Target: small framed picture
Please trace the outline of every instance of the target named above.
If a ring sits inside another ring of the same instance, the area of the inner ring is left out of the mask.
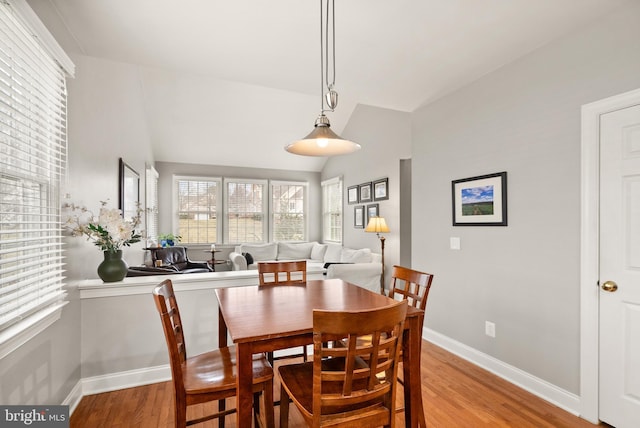
[[[389,199],[388,188],[388,178],[382,178],[384,179],[377,180],[373,182],[373,199],[376,201],[385,200]]]
[[[359,202],[359,187],[358,185],[354,185],[347,188],[347,198],[348,204],[355,204]]]
[[[363,228],[365,227],[364,223],[365,219],[365,209],[364,205],[359,205],[354,207],[354,227],[357,228]]]
[[[502,172],[457,180],[452,181],[453,226],[507,226],[507,172]]]
[[[378,217],[379,215],[379,204],[371,204],[367,205],[367,213],[366,224],[368,224],[371,218],[374,217]]]
[[[370,202],[373,200],[372,197],[372,184],[373,183],[369,182],[368,183],[364,183],[359,185],[359,202],[361,203],[366,202]]]

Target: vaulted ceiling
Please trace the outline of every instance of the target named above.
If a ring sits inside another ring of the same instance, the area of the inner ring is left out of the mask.
[[[319,0],[226,0],[27,0],[68,53],[139,65],[147,104],[147,118],[157,160],[320,171],[325,159],[297,157],[283,151],[284,145],[310,132],[320,107],[319,24]],[[562,36],[590,23],[626,1],[618,0],[336,0],[336,84],[341,100],[336,112],[329,114],[334,131],[341,133],[357,103],[410,112]],[[215,155],[204,154],[215,145]],[[176,154],[176,143],[183,148]]]

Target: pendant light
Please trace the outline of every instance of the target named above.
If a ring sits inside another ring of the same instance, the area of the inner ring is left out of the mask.
[[[320,76],[321,84],[321,111],[315,122],[314,130],[305,137],[286,146],[285,150],[294,154],[308,156],[330,156],[346,154],[354,152],[362,148],[359,144],[342,138],[330,129],[330,120],[324,113],[328,111],[333,112],[338,102],[338,93],[334,90],[335,80],[335,11],[334,0],[324,0],[320,0],[320,36],[321,70]],[[330,21],[332,33],[331,56],[329,54],[329,25]],[[329,83],[329,62],[331,58],[332,78]],[[326,10],[326,22],[323,21],[323,15]]]

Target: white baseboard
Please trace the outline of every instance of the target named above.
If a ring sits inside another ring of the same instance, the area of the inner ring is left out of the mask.
[[[476,365],[561,408],[579,417],[580,397],[530,374],[430,329],[425,328],[423,332],[423,338]],[[83,396],[171,380],[171,374],[169,364],[165,365],[109,374],[81,379],[63,403],[70,405],[70,415]]]
[[[517,368],[432,330],[425,327],[423,334],[423,338],[472,363],[545,400],[576,416],[580,416],[580,397]]]
[[[171,380],[171,374],[169,364],[165,365],[133,370],[86,378],[81,379],[82,387],[82,395],[88,395],[128,388]]]

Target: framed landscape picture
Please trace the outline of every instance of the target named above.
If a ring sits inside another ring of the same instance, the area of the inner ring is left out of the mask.
[[[364,205],[359,205],[355,207],[354,208],[354,227],[357,228],[363,228],[365,227],[364,223],[365,219],[365,209]]]
[[[358,185],[354,185],[347,188],[348,205],[349,204],[355,204],[359,202],[359,187]]]
[[[507,226],[507,172],[498,173],[462,179],[452,181],[452,196],[453,226]]]

